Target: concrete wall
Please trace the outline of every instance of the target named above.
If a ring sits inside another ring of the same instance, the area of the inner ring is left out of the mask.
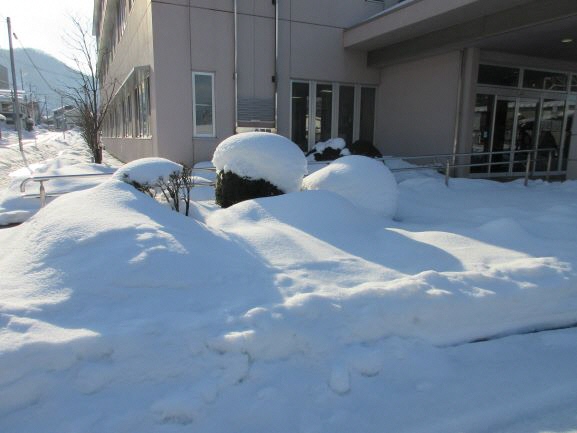
[[[178,162],[190,163],[193,159],[193,155],[191,143],[192,135],[192,89],[190,66],[190,47],[189,38],[190,32],[188,6],[170,3],[161,3],[152,1],[154,60],[153,64],[154,74],[154,86],[155,102],[153,106],[155,111],[156,127],[154,139],[157,144],[157,155]]]
[[[461,53],[457,51],[438,56],[387,67],[381,71],[381,83],[377,90],[377,102],[375,144],[383,154],[404,156],[437,153],[451,153],[454,141],[459,79],[461,67]]]
[[[123,36],[117,45],[113,60],[110,64],[104,88],[111,88],[113,84],[117,90],[135,66],[152,65],[153,57],[151,0],[136,1],[126,19],[126,26]],[[153,109],[151,117],[151,124],[152,138],[109,138],[103,137],[102,141],[107,150],[122,161],[128,161],[157,154],[155,111],[155,87],[154,83],[155,71],[152,66],[151,75],[151,102]]]

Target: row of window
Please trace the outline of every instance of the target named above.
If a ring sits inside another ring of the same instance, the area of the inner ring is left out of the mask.
[[[133,5],[135,0],[117,0],[116,6],[114,10],[114,16],[109,19],[112,24],[112,28],[109,33],[111,37],[108,48],[102,52],[104,52],[102,59],[100,61],[100,78],[102,82],[108,71],[109,65],[113,60],[117,45],[123,35],[126,25],[126,19]]]
[[[292,85],[291,106],[291,139],[305,151],[311,148],[319,141],[325,141],[333,137],[341,137],[349,144],[357,140],[373,141],[375,105],[375,88],[356,85],[294,81]],[[132,92],[127,92],[123,87],[115,99],[104,127],[104,135],[108,137],[146,137],[150,135],[149,117],[150,113],[150,94],[149,75],[137,84]],[[192,72],[193,112],[193,137],[215,137],[214,73]]]
[[[577,92],[577,74],[571,75],[567,73],[539,70],[480,64],[478,74],[478,83],[486,85],[498,86],[539,90],[569,92]]]
[[[138,79],[134,82],[130,80],[120,89],[110,106],[102,130],[103,137],[130,137],[145,138],[151,136],[150,115],[151,115],[150,92],[150,79],[148,75]]]

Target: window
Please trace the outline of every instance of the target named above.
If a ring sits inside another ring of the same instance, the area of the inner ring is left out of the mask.
[[[150,124],[150,81],[148,75],[136,83],[133,93],[134,106],[135,136],[138,137],[148,137],[151,135]]]
[[[315,142],[325,141],[331,138],[332,128],[332,84],[317,84],[316,89],[316,102],[315,125]]]
[[[372,143],[374,138],[374,125],[376,89],[372,87],[358,85],[334,83],[318,83],[314,81],[293,81],[291,87],[291,139],[305,152],[312,148],[316,143],[336,137],[343,138],[348,145],[360,139]]]
[[[351,144],[353,140],[354,112],[354,100],[355,90],[354,86],[342,85],[339,88],[338,134],[338,137],[343,138],[347,144]]]
[[[568,78],[567,74],[543,71],[530,70],[528,69],[524,71],[523,86],[524,88],[544,90],[565,91],[567,90],[567,86]]]
[[[195,137],[215,137],[215,128],[214,119],[215,115],[214,100],[214,73],[207,73],[193,72],[193,133]]]
[[[291,103],[292,107],[291,115],[292,123],[292,139],[304,152],[308,151],[309,133],[308,111],[309,109],[309,82],[292,82],[292,89]]]
[[[478,83],[481,84],[512,87],[518,87],[520,72],[518,68],[503,67],[499,66],[485,65],[479,65]]]
[[[577,74],[573,74],[572,76],[571,87],[571,92],[577,92]]]

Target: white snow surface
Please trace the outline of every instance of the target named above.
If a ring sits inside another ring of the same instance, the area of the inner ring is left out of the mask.
[[[30,167],[26,167],[18,146],[17,133],[13,128],[3,125],[2,138],[0,142],[0,226],[25,221],[39,210],[39,183],[32,181],[27,184],[24,194],[20,192],[20,184],[29,177],[87,174],[104,175],[87,178],[65,178],[53,179],[44,183],[48,194],[47,201],[53,200],[51,194],[56,194],[90,188],[100,183],[113,173],[120,162],[104,152],[104,164],[94,164],[90,153],[79,132],[75,130],[63,132],[49,131],[38,126],[33,132],[23,131],[23,145],[24,151]]]
[[[119,168],[114,174],[112,178],[128,182],[135,182],[142,185],[155,185],[161,180],[168,180],[170,175],[175,172],[179,173],[182,169],[182,165],[166,159],[157,157],[149,157],[135,160],[128,163]]]
[[[0,432],[42,432],[293,432],[554,433],[577,431],[577,272],[577,183],[514,182],[504,183],[453,178],[448,189],[442,178],[414,175],[400,182],[396,220],[367,212],[332,191],[313,190],[242,202],[224,210],[207,203],[193,203],[193,218],[186,218],[117,179],[56,198],[24,224],[0,232]]]
[[[248,132],[231,136],[220,143],[215,151],[212,161],[217,171],[230,171],[240,176],[255,180],[263,179],[274,185],[283,192],[294,192],[300,190],[302,179],[307,174],[307,164],[306,159],[299,147],[287,138],[276,134],[261,132]]]
[[[396,215],[398,191],[397,181],[389,169],[382,162],[369,157],[353,155],[341,157],[304,178],[302,188],[306,190],[325,190],[334,192],[342,196],[358,207],[391,218]]]

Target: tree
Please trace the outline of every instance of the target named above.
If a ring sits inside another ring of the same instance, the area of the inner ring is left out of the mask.
[[[90,25],[83,25],[79,19],[72,17],[74,32],[66,35],[66,43],[74,53],[72,59],[77,67],[77,86],[67,89],[63,96],[72,102],[73,107],[78,111],[78,124],[82,136],[86,142],[96,163],[102,163],[102,145],[100,139],[100,133],[107,114],[110,108],[116,85],[116,81],[105,85],[98,80],[97,61],[99,54],[96,39],[87,29]]]

